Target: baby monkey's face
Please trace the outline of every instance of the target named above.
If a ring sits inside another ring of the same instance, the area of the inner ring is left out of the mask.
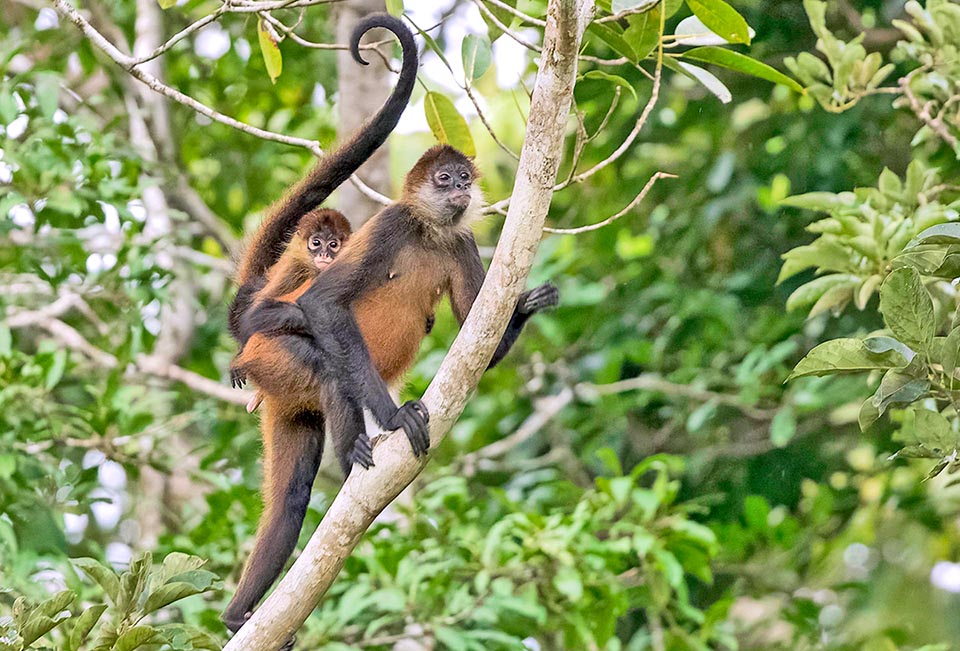
[[[340,251],[343,244],[342,239],[335,234],[326,229],[311,234],[307,239],[307,243],[308,251],[312,258],[314,264],[317,269],[322,271],[334,260]]]

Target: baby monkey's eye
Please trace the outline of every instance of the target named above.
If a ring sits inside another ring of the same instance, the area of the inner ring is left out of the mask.
[[[332,240],[329,245],[329,248],[333,250],[337,250],[340,246],[340,242],[337,240]]]
[[[437,178],[441,181],[449,181],[451,178],[450,174],[443,172],[445,173],[440,173]]]
[[[460,177],[462,180],[466,180],[470,178],[469,174],[465,172],[460,173]]]
[[[318,238],[313,238],[311,242],[312,247],[315,248],[319,248],[321,245],[321,240]]]

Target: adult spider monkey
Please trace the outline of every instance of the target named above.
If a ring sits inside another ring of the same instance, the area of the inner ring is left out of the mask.
[[[334,434],[342,464],[360,463],[365,468],[373,464],[369,438],[362,435],[362,407],[368,407],[380,425],[388,428],[395,409],[385,384],[394,382],[409,368],[425,334],[423,326],[444,294],[449,294],[455,317],[462,326],[486,275],[469,225],[479,214],[483,196],[474,181],[478,173],[471,160],[449,145],[438,145],[427,151],[407,174],[402,199],[378,213],[354,234],[350,246],[294,303],[264,299],[243,323],[248,332],[313,334],[309,346],[290,351],[300,362],[310,359],[320,372],[317,376],[300,378],[301,384],[316,380],[325,392],[337,385],[348,402],[325,411],[347,428]],[[557,304],[558,290],[549,283],[523,293],[488,368],[498,363],[510,349],[528,319],[538,311]],[[429,444],[428,435],[405,428],[415,455],[425,454]],[[413,420],[426,414],[419,403],[413,403]],[[247,369],[247,360],[241,358],[241,368]]]
[[[473,182],[478,173],[470,160],[454,148],[443,145],[430,148],[407,174],[402,199],[379,213],[352,235],[350,244],[294,303],[265,298],[245,315],[239,328],[250,338],[238,360],[238,370],[247,374],[270,394],[284,396],[278,404],[264,404],[264,443],[288,461],[288,473],[271,473],[271,490],[263,495],[275,524],[262,528],[238,591],[223,617],[229,628],[236,630],[276,576],[290,552],[301,526],[323,440],[309,424],[329,418],[335,451],[346,474],[354,462],[368,468],[373,465],[371,442],[365,432],[363,409],[368,408],[377,422],[387,430],[403,427],[416,455],[425,455],[429,446],[428,413],[420,401],[408,402],[398,410],[386,388],[410,367],[438,301],[448,293],[456,319],[462,325],[486,276],[469,224],[480,214],[481,191]],[[558,289],[548,283],[521,294],[508,326],[488,367],[494,366],[506,355],[528,319],[536,312],[558,304]],[[268,443],[268,431],[283,437]]]
[[[242,347],[240,358],[251,362],[236,378],[241,382],[247,371],[265,396],[292,396],[286,401],[266,400],[261,425],[264,441],[264,508],[253,550],[242,574],[238,589],[222,617],[230,630],[236,632],[279,573],[296,543],[321,456],[325,423],[322,406],[359,403],[359,394],[346,395],[336,387],[300,382],[299,378],[318,376],[334,358],[319,368],[308,354],[298,354],[299,349],[312,348],[310,339],[299,334],[249,340],[254,331],[242,325],[252,310],[270,294],[271,269],[282,256],[302,217],[319,205],[386,141],[408,103],[416,78],[418,59],[412,32],[398,19],[386,14],[373,14],[362,19],[355,27],[350,42],[353,59],[366,66],[359,53],[359,39],[369,30],[380,26],[394,32],[401,44],[403,55],[398,84],[381,109],[353,137],[324,159],[270,210],[238,266],[237,281],[240,287],[229,311],[229,331]],[[426,421],[411,403],[387,415],[380,411],[381,422],[404,428],[426,437]],[[332,431],[347,431],[337,422]],[[270,301],[276,303],[280,297],[269,296]],[[338,457],[344,459],[347,455],[338,450]]]

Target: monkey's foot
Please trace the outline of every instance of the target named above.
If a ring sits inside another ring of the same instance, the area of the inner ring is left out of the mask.
[[[242,368],[232,367],[230,370],[231,386],[238,389],[243,388],[247,380],[246,372]]]
[[[527,314],[531,314],[557,305],[559,301],[559,291],[556,286],[548,282],[527,292],[522,301],[520,311]]]
[[[293,648],[296,641],[296,636],[291,636],[284,644],[279,651],[292,651]]]
[[[428,422],[429,424],[429,414],[427,408],[420,400],[407,402],[398,409],[391,424],[391,429],[403,429],[410,443],[415,456],[421,456],[426,455],[430,445]]]
[[[372,451],[372,446],[370,437],[364,432],[357,437],[349,457],[352,464],[357,464],[366,469],[374,466]]]
[[[228,611],[224,612],[221,619],[231,633],[236,633],[252,615],[252,611],[248,611],[240,617],[230,614],[228,607]]]

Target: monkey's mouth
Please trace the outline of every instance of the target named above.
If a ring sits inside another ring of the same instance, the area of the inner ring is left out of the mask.
[[[324,270],[333,260],[329,258],[322,258],[318,257],[314,259],[315,265],[318,270]]]
[[[448,201],[451,206],[463,211],[470,205],[472,198],[471,193],[467,192],[461,192],[450,197]]]

